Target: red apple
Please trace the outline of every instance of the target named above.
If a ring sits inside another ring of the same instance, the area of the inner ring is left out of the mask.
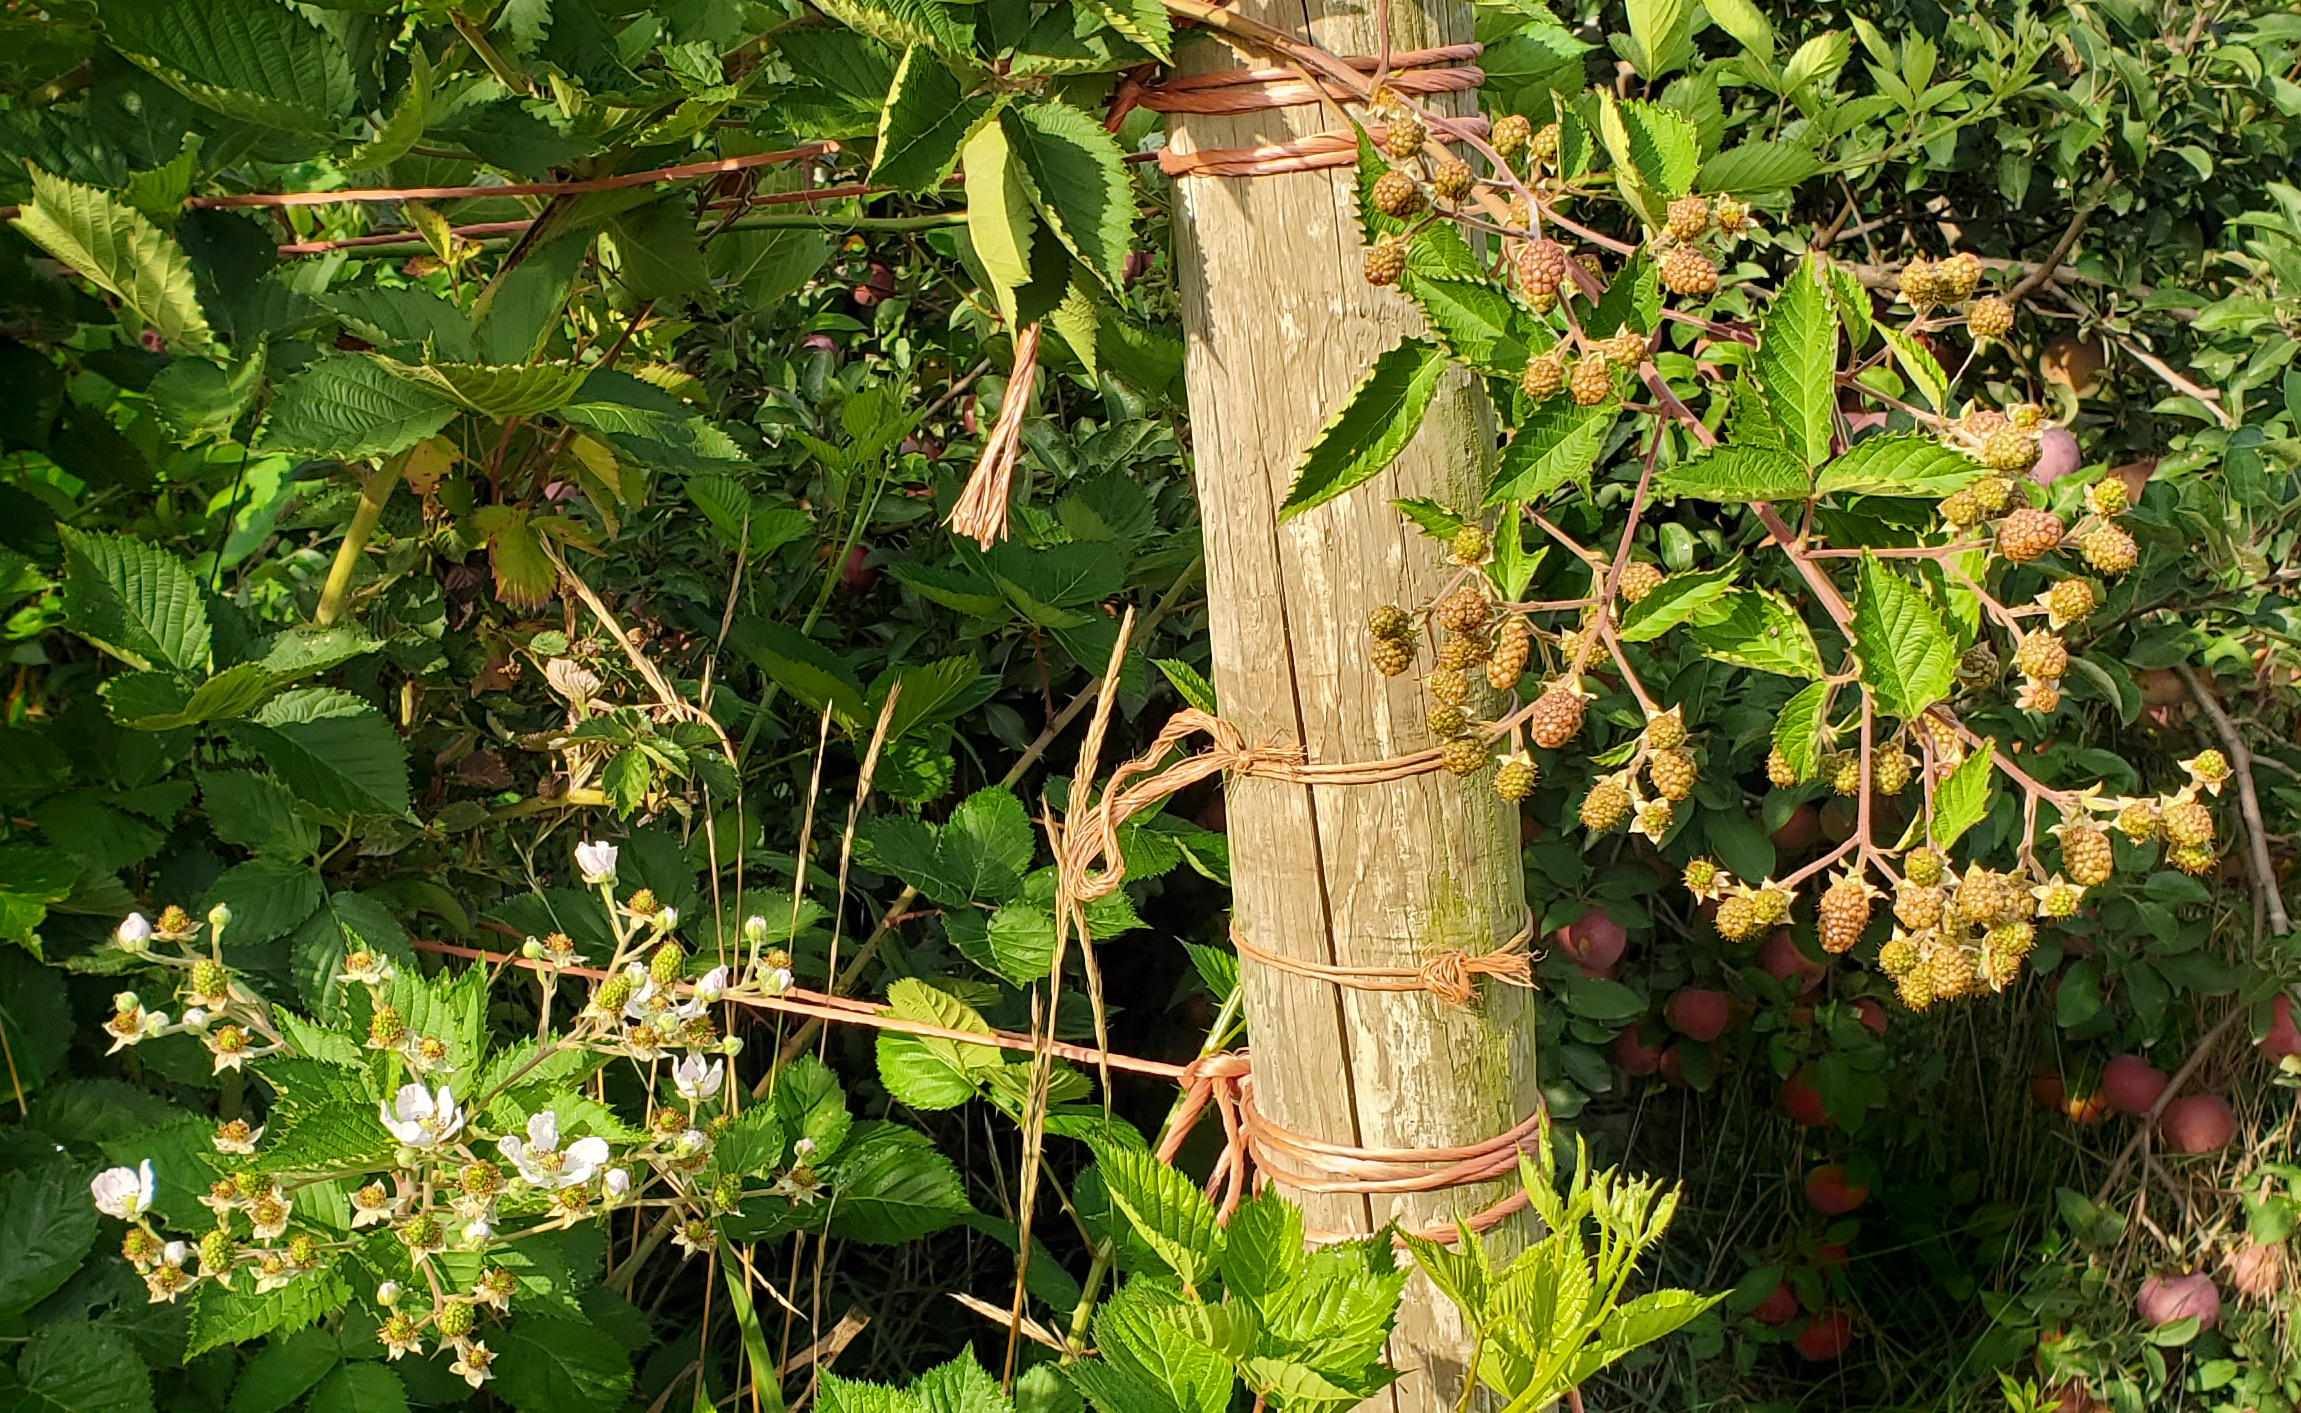
[[[2041,1072],[2034,1075],[2030,1086],[2033,1097],[2040,1106],[2060,1111],[2066,1097],[2066,1084],[2059,1075],[2051,1072]]]
[[[1797,807],[1769,838],[1775,848],[1785,854],[1797,854],[1811,847],[1820,835],[1819,815],[1814,805],[1807,803]]]
[[[1610,976],[1626,950],[1627,931],[1599,908],[1592,907],[1574,922],[1557,930],[1554,934],[1556,949],[1575,963],[1587,977]]]
[[[1686,987],[1673,994],[1665,1006],[1665,1016],[1671,1026],[1691,1039],[1706,1043],[1716,1039],[1726,1031],[1731,1019],[1731,1002],[1723,993],[1700,987]]]
[[[1885,1008],[1872,997],[1860,997],[1854,1003],[1861,1024],[1876,1034],[1883,1036],[1888,1029],[1888,1017]]]
[[[1800,1071],[1782,1082],[1777,1094],[1781,1107],[1796,1123],[1808,1127],[1829,1126],[1832,1122],[1823,1105],[1819,1092],[1806,1077],[1805,1071]]]
[[[2072,1093],[2066,1096],[2061,1107],[2071,1120],[2081,1126],[2090,1126],[2103,1122],[2111,1112],[2107,1098],[2097,1090],[2086,1093]]]
[[[1793,1346],[1801,1357],[1809,1361],[1819,1362],[1835,1360],[1845,1352],[1852,1340],[1852,1323],[1849,1315],[1843,1310],[1828,1310],[1816,1314],[1810,1324],[1793,1339]]]
[[[2161,1327],[2194,1316],[2200,1329],[2211,1329],[2217,1324],[2221,1307],[2221,1297],[2210,1276],[2203,1273],[2151,1277],[2142,1283],[2136,1304],[2140,1318],[2153,1327]]]
[[[849,550],[842,562],[840,572],[840,587],[846,594],[859,596],[870,591],[879,579],[880,572],[877,567],[868,563],[868,556],[863,546],[858,544]]]
[[[1784,1279],[1750,1312],[1752,1320],[1770,1327],[1785,1324],[1798,1313],[1799,1305],[1794,1289],[1788,1281]]]
[[[1816,1168],[1808,1177],[1805,1184],[1805,1194],[1810,1204],[1825,1216],[1843,1216],[1861,1207],[1870,1197],[1870,1187],[1850,1181],[1845,1166],[1838,1164],[1829,1164]]]
[[[2237,1126],[2235,1116],[2220,1097],[2209,1094],[2196,1094],[2177,1099],[2165,1108],[2160,1119],[2160,1130],[2167,1142],[2184,1153],[2202,1154],[2216,1151],[2224,1147],[2234,1138]]]
[[[2249,1243],[2230,1250],[2224,1257],[2223,1263],[2230,1276],[2233,1286],[2241,1296],[2265,1302],[2287,1287],[2289,1263],[2282,1243],[2260,1244]]]
[[[2271,1000],[2272,1024],[2259,1046],[2260,1053],[2274,1064],[2286,1056],[2301,1055],[2301,1025],[2296,1024],[2294,998],[2288,993],[2280,993]]]
[[[1811,960],[1801,951],[1787,928],[1778,928],[1769,934],[1759,951],[1758,958],[1765,971],[1775,979],[1793,987],[1798,994],[1809,992],[1821,983],[1828,970],[1826,964]]]
[[[1678,1045],[1672,1044],[1663,1050],[1657,1063],[1657,1071],[1666,1082],[1675,1086],[1684,1087],[1687,1082],[1684,1074]]]
[[[2114,1110],[2131,1115],[2145,1114],[2155,1104],[2167,1085],[2168,1076],[2137,1056],[2128,1054],[2113,1057],[2103,1066],[2100,1093]]]
[[[1609,1050],[1616,1063],[1630,1076],[1647,1076],[1655,1073],[1662,1067],[1663,1051],[1646,1047],[1640,1040],[1638,1023],[1634,1022],[1621,1030],[1611,1042]]]

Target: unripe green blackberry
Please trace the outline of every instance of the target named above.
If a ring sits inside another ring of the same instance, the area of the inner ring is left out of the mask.
[[[600,982],[594,994],[595,1005],[602,1012],[620,1013],[629,1002],[636,986],[628,974],[620,972]]]
[[[2070,880],[2084,887],[2098,887],[2108,882],[2114,870],[2114,851],[2107,834],[2090,824],[2076,823],[2061,829],[2060,836],[2063,870]]]
[[[1979,299],[1969,308],[1967,316],[1969,332],[1975,339],[1999,339],[2011,332],[2014,324],[2014,308],[2005,300],[1992,296]]]
[[[1369,285],[1383,287],[1395,285],[1403,277],[1407,264],[1407,248],[1403,241],[1392,235],[1385,235],[1366,248],[1363,259],[1363,275]]]
[[[1513,802],[1522,801],[1530,796],[1538,781],[1538,767],[1529,755],[1519,752],[1505,758],[1498,768],[1495,779],[1495,791],[1502,799]]]
[[[2025,402],[2009,406],[2007,413],[2009,423],[2016,428],[2025,431],[2033,431],[2041,426],[2043,419],[2043,410],[2039,405],[2032,402]]]
[[[1393,638],[1376,638],[1370,654],[1371,665],[1382,675],[1392,677],[1402,675],[1412,667],[1414,662],[1414,647],[1411,640],[1403,637]]]
[[[1440,600],[1433,606],[1432,617],[1439,625],[1454,633],[1468,635],[1477,633],[1491,621],[1491,604],[1475,585],[1465,587]]]
[[[1923,964],[1914,966],[1911,971],[1897,978],[1897,998],[1911,1010],[1921,1012],[1929,1008],[1935,999],[1931,972]]]
[[[1442,761],[1446,770],[1458,777],[1469,777],[1484,768],[1490,756],[1484,741],[1474,733],[1447,739],[1442,748]]]
[[[1788,788],[1799,783],[1800,777],[1788,758],[1779,746],[1773,746],[1769,752],[1766,767],[1769,782],[1777,788]]]
[[[2129,506],[2128,490],[2123,480],[2116,476],[2107,476],[2085,487],[2085,499],[2088,509],[2096,516],[2107,518],[2123,513]]]
[[[1375,183],[1371,192],[1371,201],[1378,211],[1394,218],[1405,218],[1421,211],[1425,203],[1424,195],[1412,178],[1405,173],[1394,169],[1383,174]]]
[[[474,1305],[466,1300],[451,1298],[440,1305],[435,1317],[437,1331],[442,1340],[456,1340],[468,1336],[475,1325],[476,1314]]]
[[[1862,784],[1861,764],[1858,754],[1851,752],[1831,752],[1822,763],[1822,776],[1833,792],[1842,797],[1853,797],[1860,792]]]
[[[1946,891],[1938,885],[1918,885],[1906,882],[1895,890],[1894,913],[1897,922],[1914,933],[1935,927],[1941,920],[1947,901]]]
[[[414,1217],[401,1225],[398,1231],[400,1240],[412,1249],[419,1250],[437,1249],[444,1241],[445,1235],[443,1226],[439,1219],[428,1214],[423,1214]]]
[[[1566,374],[1565,365],[1556,349],[1529,358],[1521,379],[1521,389],[1530,403],[1541,403],[1556,395],[1565,386]]]
[[[2210,811],[2202,802],[2192,798],[2177,797],[2165,803],[2161,811],[2162,827],[2169,842],[2176,847],[2204,845],[2211,843],[2215,835],[2215,823]]]
[[[2177,844],[2167,851],[2167,862],[2176,868],[2192,875],[2199,876],[2212,872],[2218,861],[2213,845],[2209,843]]]
[[[1943,291],[1937,279],[1933,262],[1919,256],[1910,259],[1899,274],[1897,283],[1900,296],[1915,309],[1921,310],[1943,302]]]
[[[1624,602],[1632,604],[1638,603],[1663,584],[1666,576],[1660,567],[1647,561],[1633,560],[1624,566],[1618,585],[1618,592]]]
[[[204,1234],[198,1244],[200,1271],[206,1275],[221,1275],[229,1271],[237,1256],[237,1244],[230,1232],[218,1227]]]
[[[1721,936],[1730,941],[1739,943],[1751,941],[1767,929],[1761,919],[1756,905],[1748,895],[1734,895],[1721,900],[1716,914],[1715,924]]]
[[[368,1044],[375,1048],[388,1048],[396,1045],[405,1037],[405,1024],[400,1012],[394,1006],[382,1005],[375,1008],[371,1014]]]
[[[1458,635],[1452,635],[1442,643],[1436,657],[1436,665],[1442,671],[1458,672],[1483,662],[1486,656],[1486,644],[1481,638]]]
[[[1531,653],[1532,632],[1523,619],[1513,617],[1505,620],[1497,631],[1488,658],[1486,673],[1489,686],[1498,692],[1513,689],[1524,672]]]
[[[1690,245],[1679,245],[1670,249],[1660,257],[1657,267],[1659,281],[1666,290],[1681,296],[1696,297],[1716,291],[1719,281],[1718,268],[1705,254]]]
[[[1981,948],[1979,962],[1980,973],[1992,989],[2002,991],[2018,979],[2022,961],[2034,947],[2035,926],[2026,920],[2000,924],[1985,935]]]
[[[1881,946],[1878,958],[1879,970],[1889,977],[1898,979],[1907,975],[1916,968],[1920,959],[1918,949],[1915,944],[1907,939],[1897,937]]]
[[[2013,662],[2016,670],[2031,678],[2043,680],[2056,680],[2066,674],[2069,659],[2066,644],[2058,635],[2048,632],[2033,632],[2025,637],[2016,652]]]
[[[1908,785],[1912,775],[1913,763],[1908,755],[1897,749],[1890,749],[1872,756],[1871,786],[1879,795],[1890,798],[1899,795]]]
[[[2014,905],[2014,891],[2004,876],[1975,866],[1970,867],[1957,888],[1956,906],[1958,919],[1969,926],[1987,926],[2005,916]]]
[[[2047,510],[2024,508],[2014,510],[2000,523],[1996,538],[1996,549],[2007,559],[2017,563],[2028,563],[2055,549],[2063,537],[2063,527],[2059,517]]]
[[[458,1179],[461,1190],[468,1195],[479,1197],[490,1196],[502,1190],[503,1180],[500,1169],[494,1164],[485,1160],[476,1160],[463,1167]]]
[[[1370,614],[1367,627],[1370,634],[1377,639],[1406,639],[1413,632],[1411,616],[1402,608],[1393,604],[1386,604],[1379,607]]]
[[[1468,718],[1461,708],[1435,702],[1426,709],[1426,722],[1433,736],[1443,740],[1462,734],[1468,724]]]
[[[1680,242],[1691,242],[1706,233],[1711,221],[1711,210],[1708,202],[1700,196],[1690,195],[1670,201],[1667,208],[1665,230],[1670,237]]]
[[[1450,553],[1455,563],[1465,566],[1477,565],[1486,559],[1491,547],[1490,540],[1483,528],[1474,524],[1465,524],[1455,534],[1449,543]]]
[[[1720,872],[1714,861],[1705,857],[1697,857],[1686,864],[1681,877],[1682,885],[1697,896],[1707,894],[1718,885]]]
[[[1381,116],[1385,126],[1382,144],[1383,151],[1394,161],[1410,162],[1420,153],[1428,138],[1427,126],[1418,114],[1402,107],[1393,107]]]
[[[678,981],[685,972],[686,956],[684,951],[676,942],[666,941],[650,956],[648,968],[649,976],[659,985],[670,985]]]
[[[1647,718],[1642,734],[1643,743],[1650,749],[1657,751],[1673,750],[1684,745],[1688,738],[1681,707],[1672,707],[1666,711],[1650,714]]]
[[[721,1212],[733,1212],[741,1207],[744,1183],[741,1175],[729,1173],[720,1177],[714,1185],[712,1192],[713,1205]]]
[[[2040,453],[2037,438],[2014,428],[2008,427],[1992,432],[1985,438],[1979,453],[1981,464],[1995,470],[2009,472],[2024,472],[2034,465]]]
[[[1680,802],[1691,798],[1698,781],[1698,768],[1692,754],[1681,746],[1651,753],[1646,764],[1648,777],[1656,791],[1666,800]]]
[[[1722,196],[1716,201],[1713,212],[1713,219],[1720,232],[1729,237],[1738,237],[1750,228],[1750,207],[1729,196]]]
[[[2006,512],[2012,504],[2014,491],[2013,483],[2004,477],[1989,476],[1978,478],[1968,486],[1985,516],[1993,516]],[[1983,417],[1984,413],[1975,413],[1975,418]],[[1986,413],[1994,417],[1996,413]]]
[[[1531,141],[1533,130],[1530,120],[1523,114],[1505,114],[1494,121],[1489,140],[1497,153],[1505,158],[1510,158],[1526,148]]]
[[[1557,156],[1560,140],[1560,130],[1558,122],[1551,122],[1535,130],[1529,144],[1529,152],[1538,161],[1549,161]]]
[[[230,987],[229,975],[222,963],[203,957],[194,963],[189,972],[189,997],[199,1004],[219,1004],[228,999]]]
[[[1767,927],[1777,926],[1787,921],[1794,901],[1792,895],[1785,889],[1778,887],[1761,887],[1752,893],[1750,897],[1760,923]]]
[[[1470,686],[1462,672],[1441,670],[1429,674],[1425,679],[1425,689],[1433,700],[1443,705],[1461,707],[1468,701]]]
[[[1659,841],[1667,834],[1675,818],[1672,804],[1667,799],[1655,799],[1636,805],[1634,813],[1636,830],[1651,840]]]
[[[1945,523],[1958,530],[1968,530],[1978,525],[1986,517],[1971,488],[1955,491],[1941,500],[1937,508]]]
[[[2081,622],[2090,616],[2099,605],[2099,598],[2090,581],[2074,578],[2058,581],[2046,594],[2049,617],[2057,625]]]
[[[2230,779],[2231,768],[2225,755],[2219,749],[2207,748],[2182,764],[2193,780],[2202,786],[2217,787]]]
[[[1582,824],[1593,833],[1607,833],[1621,827],[1630,817],[1632,800],[1627,789],[1615,779],[1607,778],[1596,782],[1584,798],[1578,813]]]
[[[121,1247],[121,1254],[124,1259],[137,1266],[146,1266],[157,1262],[163,1253],[164,1244],[157,1234],[142,1226],[129,1226],[125,1232]]]
[[[1978,286],[1982,271],[1978,258],[1968,251],[1960,251],[1935,265],[1935,277],[1948,303],[1961,302],[1971,297]]]
[[[1432,167],[1430,179],[1432,189],[1437,196],[1449,202],[1458,202],[1470,194],[1474,187],[1476,179],[1472,168],[1460,158],[1450,156],[1437,161]]]
[[[2138,558],[2138,546],[2133,537],[2114,525],[2100,524],[2086,532],[2081,541],[2081,548],[2086,562],[2101,574],[2116,576],[2133,568]]]
[[[2132,799],[2121,808],[2116,818],[2116,827],[2136,844],[2146,844],[2157,838],[2161,832],[2162,822],[2159,810],[2154,801],[2147,799]]]
[[[1520,288],[1530,298],[1555,296],[1565,277],[1568,256],[1563,246],[1554,241],[1544,238],[1531,241],[1519,247],[1514,256],[1514,263]]]
[[[1623,326],[1613,337],[1593,341],[1593,347],[1613,365],[1624,370],[1633,370],[1647,357],[1647,337]]]
[[[1574,364],[1569,376],[1569,388],[1573,401],[1579,406],[1594,406],[1605,402],[1613,393],[1613,375],[1611,365],[1604,357],[1593,356],[1580,359]]]
[[[1982,690],[1996,683],[2001,673],[2001,664],[1992,646],[1986,638],[1981,638],[1969,647],[1961,656],[1955,674],[1958,685],[1968,691]]]

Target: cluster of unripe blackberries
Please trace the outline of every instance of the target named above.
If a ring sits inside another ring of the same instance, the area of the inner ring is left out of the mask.
[[[1658,843],[1676,821],[1675,806],[1691,798],[1699,778],[1699,762],[1691,746],[1681,710],[1675,707],[1649,715],[1631,759],[1619,770],[1599,778],[1585,796],[1578,813],[1582,824],[1594,834],[1608,833],[1627,825],[1631,831]]]
[[[1377,93],[1367,113],[1378,132],[1380,149],[1392,164],[1374,183],[1367,199],[1380,213],[1400,220],[1417,216],[1438,203],[1457,207],[1471,196],[1479,181],[1469,163],[1452,154],[1433,155],[1428,149],[1430,131],[1423,119],[1393,94]],[[1378,286],[1393,285],[1404,275],[1407,245],[1397,235],[1386,235],[1366,249],[1363,271],[1368,282]]]
[[[1921,256],[1909,260],[1898,277],[1899,297],[1918,312],[1965,304],[1969,332],[1978,340],[2002,338],[2013,329],[2014,308],[2007,300],[1996,296],[1975,297],[1982,273],[1980,261],[1969,252],[1959,252],[1936,262]]]
[[[1681,296],[1696,298],[1715,292],[1719,281],[1719,266],[1704,246],[1714,235],[1721,244],[1729,244],[1751,229],[1749,208],[1730,197],[1721,197],[1714,203],[1698,195],[1689,195],[1669,202],[1663,228],[1651,234],[1648,243],[1662,288]]]

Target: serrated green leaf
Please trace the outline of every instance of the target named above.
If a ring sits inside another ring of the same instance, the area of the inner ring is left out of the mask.
[[[1044,101],[1010,107],[998,116],[1012,149],[1027,176],[1041,215],[1067,248],[1112,290],[1121,289],[1133,222],[1132,186],[1117,141],[1094,117],[1063,102]]]
[[[54,1156],[30,1169],[19,1168],[0,1176],[0,1318],[12,1318],[36,1305],[71,1278],[92,1249],[98,1235],[99,1219],[90,1201],[85,1172],[74,1163]]]
[[[107,37],[118,48],[190,99],[234,119],[332,137],[358,102],[358,84],[343,44],[288,6],[265,0],[107,0],[102,12]]]
[[[285,692],[264,704],[253,720],[230,728],[237,740],[258,753],[302,800],[330,813],[406,815],[409,808],[407,751],[387,720],[363,699],[334,689],[304,688]]]
[[[1687,632],[1705,655],[1752,669],[1801,678],[1819,679],[1826,675],[1810,630],[1785,601],[1770,591],[1743,589],[1727,595],[1697,616]]]
[[[1944,626],[1919,589],[1871,555],[1863,555],[1852,619],[1853,649],[1859,661],[1862,679],[1884,714],[1910,720],[1947,693],[1954,680],[1957,652]]]
[[[1502,449],[1485,503],[1535,502],[1570,481],[1586,481],[1619,413],[1613,401],[1593,407],[1580,407],[1565,399],[1554,399],[1525,420]]]
[[[527,1317],[490,1334],[497,1357],[492,1390],[524,1413],[612,1413],[622,1407],[632,1382],[632,1370],[622,1347],[587,1322],[563,1319]]]
[[[1515,377],[1521,373],[1531,353],[1553,346],[1555,339],[1502,290],[1489,281],[1425,276],[1410,271],[1401,279],[1400,288],[1420,309],[1436,334],[1456,358],[1473,369],[1494,376]]]
[[[1669,575],[1644,597],[1624,610],[1618,637],[1625,643],[1650,641],[1698,615],[1731,590],[1740,568],[1739,559],[1711,571]]]
[[[66,626],[119,659],[141,669],[165,669],[184,675],[204,675],[211,657],[211,631],[198,582],[183,563],[162,549],[131,536],[82,532],[66,525],[56,529],[64,548],[65,587],[62,595]]]
[[[355,171],[385,169],[405,156],[422,135],[430,119],[432,84],[430,60],[420,46],[410,46],[407,50],[410,68],[407,82],[389,116],[377,125],[372,137],[350,151],[343,160],[344,168]]]
[[[1340,410],[1332,416],[1305,452],[1279,515],[1284,520],[1327,501],[1377,476],[1401,453],[1416,433],[1449,362],[1443,350],[1430,340],[1409,336],[1379,356]]]
[[[1845,454],[1822,466],[1815,488],[1816,494],[1852,494],[1942,498],[1982,475],[1982,468],[1967,456],[1918,433],[1872,436],[1851,446]]]
[[[1819,260],[1809,257],[1785,282],[1761,324],[1755,370],[1774,420],[1784,433],[1788,447],[1809,466],[1818,466],[1828,458],[1834,424],[1837,329],[1835,309],[1821,281]]]
[[[12,1374],[0,1382],[0,1397],[7,1397],[12,1413],[152,1413],[153,1387],[145,1362],[134,1345],[118,1331],[82,1320],[64,1320],[38,1328],[24,1344]]]
[[[1946,851],[1965,833],[1987,816],[1989,811],[1993,769],[1994,741],[1985,740],[1981,746],[1971,752],[1934,792],[1927,834],[1935,847]]]
[[[1703,164],[1696,179],[1695,187],[1703,193],[1742,196],[1766,194],[1792,189],[1820,174],[1825,169],[1821,158],[1805,144],[1783,141],[1741,142],[1718,153]]]
[[[1770,21],[1753,0],[1705,0],[1704,7],[1713,22],[1733,37],[1743,48],[1763,57],[1771,58],[1775,51],[1775,34]]]
[[[376,362],[392,375],[423,388],[470,411],[496,419],[533,416],[559,409],[574,399],[592,370],[574,362],[534,362],[510,365],[460,364],[407,364],[379,358]]]
[[[276,1413],[305,1395],[342,1361],[341,1347],[332,1332],[308,1328],[257,1353],[247,1364],[234,1386],[225,1413]]]
[[[1771,739],[1799,780],[1811,779],[1816,774],[1821,753],[1827,738],[1827,713],[1831,696],[1830,683],[1814,682],[1794,695],[1777,714]]]
[[[983,123],[965,143],[962,153],[969,240],[991,283],[1002,313],[1011,325],[1016,320],[1015,291],[1032,282],[1032,246],[1037,220],[1024,174],[1010,147],[1003,123]]]
[[[258,450],[290,451],[349,460],[383,457],[403,450],[441,431],[456,414],[457,408],[434,390],[393,374],[373,358],[355,354],[340,354],[318,358],[287,379],[277,392],[258,443]]]
[[[1088,7],[1122,34],[1162,60],[1172,62],[1172,21],[1159,0],[1087,0]]]
[[[898,51],[914,45],[930,45],[952,57],[970,55],[973,47],[973,24],[958,18],[952,7],[941,0],[832,0],[817,7],[843,25]]]
[[[1893,353],[1897,365],[1925,399],[1926,404],[1937,411],[1946,412],[1949,378],[1933,354],[1903,331],[1888,324],[1878,324],[1876,327]]]
[[[966,96],[948,66],[925,43],[915,43],[905,49],[879,120],[878,141],[871,173],[872,182],[907,191],[925,191],[934,187],[953,169],[970,134],[993,112],[992,99]]]
[[[141,320],[181,353],[206,354],[213,349],[213,338],[199,302],[190,263],[182,247],[137,210],[98,189],[74,183],[34,167],[30,171],[35,198],[11,221],[23,234],[48,253],[120,299]]]
[[[831,1230],[837,1237],[878,1245],[899,1245],[955,1225],[971,1210],[957,1168],[925,1135],[890,1123],[861,1125],[824,1175],[837,1194],[830,1216]]]
[[[1145,1151],[1098,1144],[1097,1155],[1109,1198],[1149,1249],[1190,1288],[1199,1288],[1213,1271],[1223,1249],[1223,1234],[1210,1201],[1189,1178]]]
[[[352,1291],[337,1269],[337,1258],[330,1256],[286,1285],[258,1296],[253,1290],[253,1278],[244,1274],[230,1289],[204,1282],[195,1290],[187,1355],[188,1359],[225,1344],[245,1343],[268,1334],[301,1330],[349,1301]]]
[[[1700,139],[1691,121],[1673,110],[1638,100],[1617,100],[1609,89],[1601,89],[1600,133],[1618,172],[1630,172],[1647,190],[1666,198],[1682,197],[1692,188],[1699,166]]]
[[[1218,714],[1216,694],[1212,685],[1192,667],[1178,659],[1154,659],[1153,663],[1177,693],[1191,707],[1212,715]]]
[[[1804,464],[1788,452],[1760,446],[1728,445],[1718,446],[1665,469],[1656,476],[1653,489],[1658,496],[1688,497],[1725,504],[1805,500],[1811,491],[1811,476]]]
[[[307,1408],[332,1413],[407,1413],[408,1399],[400,1377],[391,1367],[381,1362],[367,1361],[342,1363],[328,1373],[314,1390]]]

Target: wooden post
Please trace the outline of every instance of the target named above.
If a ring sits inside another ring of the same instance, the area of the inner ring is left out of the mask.
[[[1301,454],[1380,352],[1424,325],[1403,297],[1364,283],[1351,167],[1241,179],[1196,176],[1177,180],[1175,249],[1187,343],[1186,370],[1208,569],[1214,678],[1223,711],[1251,743],[1300,743],[1315,762],[1375,760],[1431,746],[1418,676],[1384,679],[1369,664],[1368,614],[1380,604],[1428,602],[1452,575],[1441,547],[1402,520],[1391,499],[1421,494],[1464,509],[1478,505],[1494,455],[1494,423],[1481,388],[1457,369],[1437,395],[1421,432],[1385,475],[1282,525],[1277,514]],[[1465,781],[1440,772],[1380,785],[1307,788],[1264,780],[1233,780],[1227,799],[1237,923],[1263,949],[1348,966],[1415,966],[1444,950],[1487,951],[1514,935],[1526,918],[1516,810],[1494,795],[1492,766]],[[1507,1130],[1538,1104],[1528,993],[1487,983],[1470,1007],[1452,1007],[1424,993],[1366,993],[1248,965],[1245,996],[1259,1103],[1276,1123],[1318,1138],[1369,1147],[1416,1148],[1474,1143]],[[1452,1306],[1417,1275],[1407,1291],[1391,1353],[1404,1378],[1365,1409],[1446,1413],[1460,1396],[1469,1344]],[[1290,1192],[1315,1228],[1369,1233],[1393,1218],[1410,1227],[1473,1214],[1510,1190],[1501,1183],[1400,1198]],[[1240,0],[1228,8],[1348,56],[1378,53],[1374,4]],[[1228,117],[1176,115],[1169,129],[1174,151],[1253,147],[1339,127],[1333,108],[1305,107]],[[1470,39],[1469,7],[1449,0],[1390,0],[1394,52]],[[1203,35],[1178,56],[1186,73],[1272,64]]]

